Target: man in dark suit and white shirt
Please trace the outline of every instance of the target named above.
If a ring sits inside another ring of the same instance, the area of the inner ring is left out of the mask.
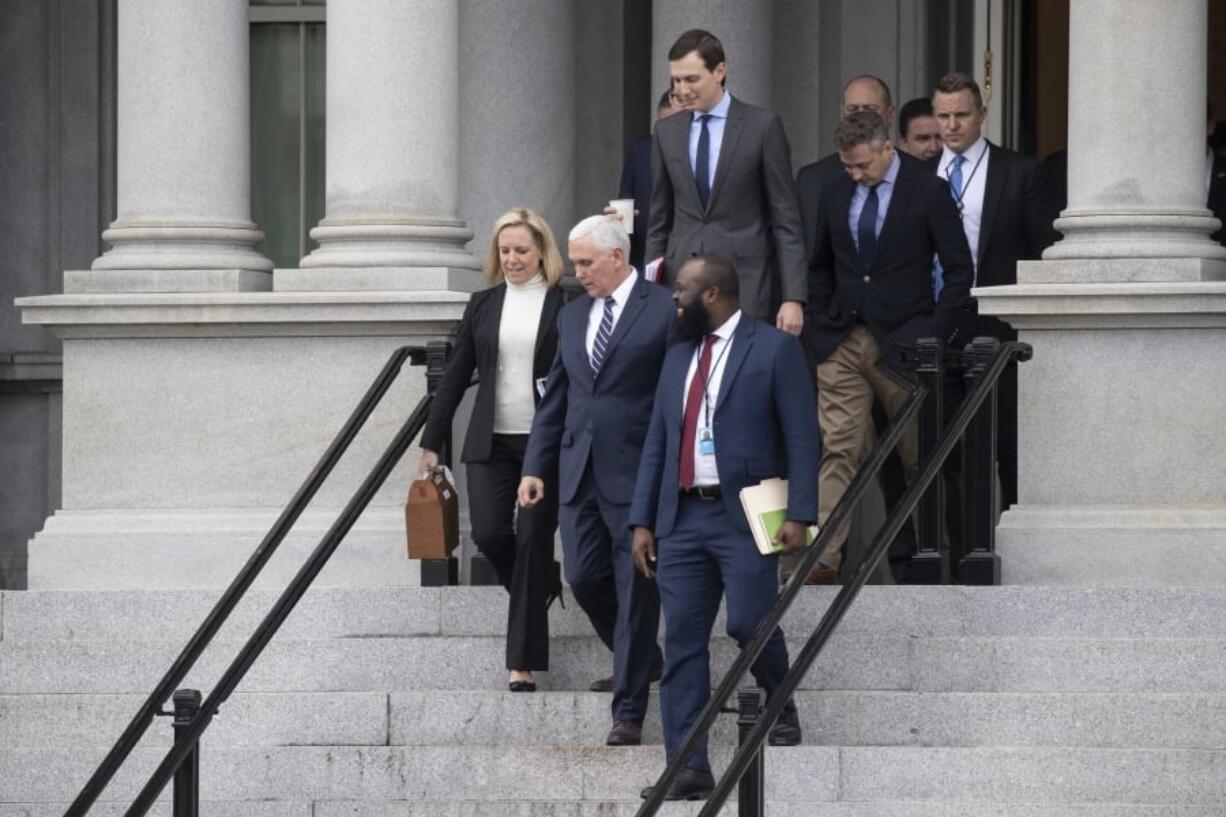
[[[562,308],[558,318],[558,350],[533,421],[518,492],[519,504],[531,508],[549,491],[557,491],[566,580],[600,638],[614,652],[612,727],[606,742],[610,745],[639,745],[648,701],[650,678],[662,661],[656,639],[660,604],[655,584],[634,570],[627,517],[660,367],[675,332],[675,309],[667,291],[645,280],[628,264],[629,238],[619,222],[601,214],[581,221],[570,232],[568,254],[586,294]],[[540,476],[556,472],[558,484],[545,485]]]
[[[749,318],[739,306],[737,273],[730,260],[703,255],[683,262],[674,288],[682,340],[665,358],[641,462],[629,521],[634,527],[634,557],[639,571],[658,582],[665,619],[665,670],[660,692],[666,754],[671,759],[710,697],[709,639],[722,596],[726,605],[727,631],[742,647],[751,641],[778,598],[778,556],[758,552],[739,499],[741,488],[772,478],[788,479],[787,519],[775,539],[794,553],[804,548],[807,526],[816,519],[816,470],[818,438],[813,397],[803,351],[796,338]],[[705,743],[696,751],[666,799],[700,799],[710,792],[713,782]],[[782,630],[777,628],[752,670],[760,688],[773,695],[789,666]],[[799,744],[800,726],[794,705],[789,705],[769,734],[772,745]]]
[[[973,287],[1016,284],[1017,261],[1040,259],[1042,252],[1059,238],[1052,224],[1058,213],[1037,161],[990,143],[981,133],[987,114],[979,87],[971,76],[957,72],[945,75],[937,84],[931,99],[944,144],[943,153],[928,166],[947,182],[959,211],[974,264]],[[1003,504],[1005,508],[1017,501],[1017,376],[1015,363],[1001,377],[998,395],[998,456]],[[962,332],[968,340],[976,336],[993,336],[1003,341],[1017,340],[1016,330],[997,317],[976,315],[973,309],[966,314]],[[960,400],[961,379],[952,382],[954,393],[946,408],[954,412]],[[957,520],[949,527],[955,544],[959,541]],[[938,275],[936,291],[943,285],[943,277]],[[951,496],[951,508],[956,506],[956,496]]]
[[[968,297],[972,268],[968,246],[947,184],[892,147],[884,120],[874,112],[857,112],[846,117],[836,129],[836,145],[847,176],[827,187],[820,205],[824,214],[811,263],[813,287],[813,353],[817,360],[818,416],[823,439],[819,484],[819,520],[823,525],[844,493],[865,453],[874,399],[893,417],[906,401],[906,391],[884,372],[879,360],[893,345],[932,336],[957,344],[956,322]],[[912,423],[898,448],[908,484],[918,473],[917,431]],[[844,523],[820,558],[819,569],[837,573],[848,528]],[[932,294],[932,260],[935,253],[946,270],[946,285],[935,305]]]
[[[684,260],[698,254],[718,254],[734,259],[740,272],[742,309],[752,318],[769,322],[796,336],[803,327],[803,306],[808,296],[800,222],[792,176],[790,150],[779,116],[732,97],[725,89],[726,66],[723,46],[716,36],[696,28],[681,35],[668,53],[673,94],[686,112],[657,123],[653,144],[653,188],[646,256],[650,263],[662,258],[664,266],[660,282],[670,286]]]

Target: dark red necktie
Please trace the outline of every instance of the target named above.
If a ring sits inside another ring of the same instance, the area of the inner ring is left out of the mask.
[[[691,381],[685,405],[681,441],[679,471],[681,489],[690,489],[694,482],[694,455],[697,424],[709,375],[713,346],[718,339],[717,335],[711,334],[706,337],[695,374]]]

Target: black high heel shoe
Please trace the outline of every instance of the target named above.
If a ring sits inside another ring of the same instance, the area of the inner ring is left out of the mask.
[[[532,681],[519,680],[517,681],[510,681],[508,685],[510,691],[517,693],[528,693],[535,692],[537,688],[536,682]]]
[[[550,590],[546,600],[546,609],[548,610],[556,600],[564,610],[565,606],[563,596],[563,586],[561,574],[561,566],[559,562],[555,560],[552,563]]]

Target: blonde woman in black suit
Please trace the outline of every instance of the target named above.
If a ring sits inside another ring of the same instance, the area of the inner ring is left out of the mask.
[[[529,509],[520,507],[516,518],[516,491],[535,409],[557,347],[556,318],[565,298],[559,285],[564,266],[551,228],[539,214],[529,208],[513,208],[496,220],[484,264],[485,279],[493,286],[472,295],[457,333],[454,349],[435,397],[422,438],[421,470],[437,467],[438,454],[454,414],[475,370],[479,377],[478,390],[460,458],[466,464],[472,534],[478,549],[490,562],[510,596],[507,635],[507,665],[511,692],[532,692],[537,688],[532,672],[548,670],[548,606],[561,592],[560,571],[552,553],[558,514],[556,496]]]

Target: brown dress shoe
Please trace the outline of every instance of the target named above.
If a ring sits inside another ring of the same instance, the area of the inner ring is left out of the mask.
[[[838,571],[819,563],[810,572],[804,583],[807,585],[839,585]],[[781,577],[781,583],[785,584],[789,582],[793,574],[793,571],[785,571]]]
[[[641,725],[635,722],[618,720],[614,722],[606,740],[606,746],[638,746],[642,744]]]

